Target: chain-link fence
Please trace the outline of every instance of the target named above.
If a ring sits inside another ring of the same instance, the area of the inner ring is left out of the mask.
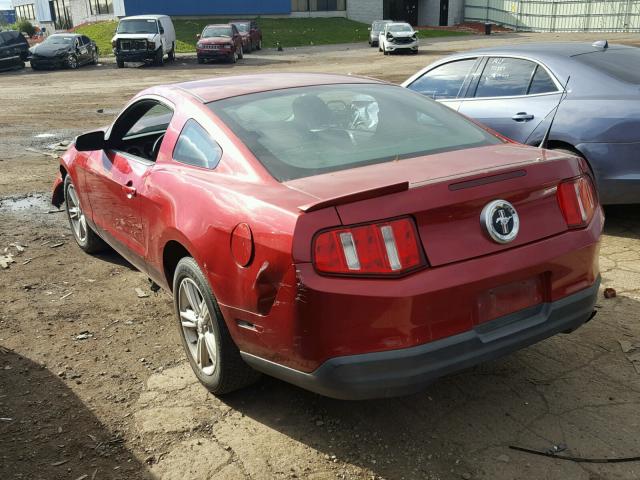
[[[520,31],[563,32],[596,32],[600,31],[613,32],[640,32],[640,0],[601,0],[597,1],[581,0],[523,0],[519,1],[497,0],[466,0],[465,11],[465,21],[482,22],[491,22]]]

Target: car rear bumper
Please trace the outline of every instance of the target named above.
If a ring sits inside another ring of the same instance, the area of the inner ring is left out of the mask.
[[[479,363],[498,358],[561,332],[571,332],[592,319],[600,281],[599,276],[594,284],[582,290],[559,300],[534,306],[479,325],[468,331],[428,343],[408,348],[336,357],[326,361],[311,373],[303,372],[242,352],[243,359],[256,370],[326,396],[340,399],[357,400],[405,395],[422,390],[439,377],[470,367]]]
[[[0,58],[0,70],[10,69],[14,69],[19,67],[23,67],[24,65],[23,59],[18,55],[13,56]]]

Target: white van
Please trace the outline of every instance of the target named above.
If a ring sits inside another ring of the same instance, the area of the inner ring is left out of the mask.
[[[170,17],[165,15],[142,15],[122,18],[119,22],[116,32],[112,40],[113,53],[115,54],[118,68],[124,67],[124,62],[142,62],[151,61],[156,65],[164,65],[165,54],[170,62],[175,59],[176,36],[174,27]]]

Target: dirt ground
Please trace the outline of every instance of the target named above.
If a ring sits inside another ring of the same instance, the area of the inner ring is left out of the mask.
[[[571,335],[560,335],[510,356],[440,380],[423,393],[396,399],[362,402],[345,402],[327,399],[267,377],[252,388],[218,399],[201,388],[185,362],[167,293],[152,294],[145,278],[114,253],[94,257],[83,254],[75,245],[64,214],[48,205],[50,186],[57,169],[57,159],[36,152],[52,152],[51,144],[72,139],[78,133],[110,122],[131,95],[150,85],[214,76],[264,71],[314,71],[350,73],[400,82],[421,67],[449,52],[490,45],[538,40],[597,39],[597,35],[503,34],[438,40],[423,46],[419,56],[385,56],[365,46],[314,47],[249,55],[237,65],[196,65],[194,57],[186,56],[163,68],[115,68],[111,61],[76,71],[36,72],[29,70],[0,74],[0,254],[13,253],[15,262],[0,271],[0,479],[271,479],[275,478],[438,479],[640,479],[640,462],[610,463],[578,463],[528,454],[509,449],[513,445],[545,450],[559,444],[566,454],[585,457],[632,457],[640,454],[640,209],[636,207],[609,208],[601,254],[604,287],[617,289],[616,298],[600,298],[595,319]],[[610,41],[640,44],[638,35],[607,35]],[[149,297],[139,298],[135,289],[140,287]]]

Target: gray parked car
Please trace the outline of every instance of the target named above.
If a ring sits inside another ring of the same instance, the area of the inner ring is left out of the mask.
[[[369,27],[369,40],[368,42],[371,47],[379,46],[379,34],[383,31],[386,24],[393,23],[393,20],[377,20],[373,21],[371,27]]]
[[[567,151],[584,157],[594,172],[602,204],[640,203],[640,48],[602,43],[534,43],[477,50],[449,56],[425,68],[404,82],[403,86],[435,99],[465,115],[475,119],[509,138],[524,144],[539,145],[546,131],[570,76],[564,97],[552,125],[547,148]]]

